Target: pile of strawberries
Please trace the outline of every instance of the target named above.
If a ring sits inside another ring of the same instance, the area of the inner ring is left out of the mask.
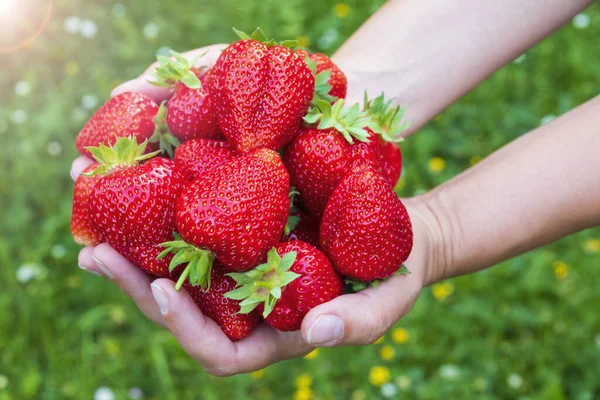
[[[90,246],[106,242],[133,263],[154,276],[176,279],[178,288],[185,287],[204,314],[216,321],[233,341],[246,337],[261,320],[281,331],[299,330],[304,316],[311,309],[344,293],[344,280],[369,283],[384,279],[398,272],[411,251],[413,239],[409,215],[393,189],[401,173],[402,163],[398,135],[404,128],[401,109],[381,97],[345,108],[346,76],[327,56],[289,48],[290,43],[275,44],[258,30],[250,36],[237,32],[242,39],[225,48],[213,68],[197,68],[177,52],[170,58],[159,56],[155,84],[171,88],[172,97],[160,106],[142,94],[127,92],[113,97],[90,118],[75,141],[80,154],[96,159],[78,178],[75,184],[71,230],[76,242]]]

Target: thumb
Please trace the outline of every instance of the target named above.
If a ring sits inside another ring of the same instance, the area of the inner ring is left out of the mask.
[[[409,312],[416,299],[421,288],[420,282],[416,277],[409,275],[402,275],[393,277],[382,283],[376,288],[370,288],[359,293],[341,296],[329,302],[312,309],[304,318],[301,329],[303,340],[313,346],[328,347],[350,345],[362,345],[371,343],[379,338],[404,315]]]

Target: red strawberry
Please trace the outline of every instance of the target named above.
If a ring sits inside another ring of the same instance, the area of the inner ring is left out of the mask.
[[[319,53],[312,54],[305,50],[301,49],[295,51],[303,58],[307,57],[315,63],[315,74],[319,74],[325,72],[327,72],[325,83],[329,86],[327,93],[334,98],[333,100],[346,98],[347,88],[347,80],[345,75],[341,69],[326,55]]]
[[[308,243],[318,248],[320,246],[319,241],[319,221],[307,213],[300,210],[295,210],[288,219],[288,225],[291,218],[294,222],[293,228],[286,226],[286,231],[282,237],[282,241],[300,240]]]
[[[228,299],[223,294],[235,289],[236,283],[232,278],[225,275],[222,266],[215,264],[211,274],[211,284],[209,290],[203,291],[201,287],[192,285],[186,282],[184,286],[186,290],[198,306],[204,315],[210,318],[218,324],[226,335],[233,341],[240,340],[249,335],[258,323],[261,315],[256,311],[245,314],[237,313],[240,309],[239,301]]]
[[[217,122],[217,117],[212,98],[209,93],[207,82],[209,78],[210,70],[200,77],[201,70],[193,66],[199,59],[189,61],[179,53],[172,51],[173,58],[162,56],[157,57],[159,64],[154,74],[155,81],[151,82],[157,86],[168,87],[173,90],[173,96],[167,101],[166,124],[171,133],[181,142],[196,138],[219,139],[225,139],[220,131]]]
[[[395,186],[401,174],[402,168],[402,153],[397,144],[404,140],[400,135],[410,124],[401,122],[405,111],[401,107],[393,104],[393,99],[386,102],[383,94],[370,101],[365,94],[365,110],[371,117],[371,123],[369,126],[378,136],[380,144],[380,169],[382,174],[392,186]]]
[[[139,143],[149,140],[155,132],[155,124],[154,120],[158,112],[159,106],[147,96],[131,92],[125,92],[114,97],[97,110],[83,128],[76,138],[76,147],[81,154],[91,158],[93,154],[85,147],[96,147],[100,145],[113,146],[119,138],[128,137],[135,137]],[[157,145],[153,143],[146,147],[147,153],[158,149]]]
[[[344,175],[354,166],[358,166],[364,163],[377,164],[379,160],[378,144],[375,140],[370,141],[371,133],[365,128],[369,121],[365,117],[365,113],[358,113],[358,104],[348,108],[343,108],[343,100],[339,100],[332,106],[324,100],[318,100],[319,107],[305,118],[309,123],[313,123],[320,119],[320,126],[303,128],[301,134],[289,145],[284,154],[284,162],[289,172],[291,181],[298,191],[303,204],[311,213],[318,217],[322,215],[330,195]]]
[[[206,288],[212,262],[215,257],[230,271],[245,271],[254,267],[264,259],[268,250],[278,243],[287,220],[289,207],[289,177],[277,153],[268,149],[260,149],[240,156],[229,162],[221,164],[201,176],[186,187],[180,195],[177,202],[177,229],[183,240],[163,244],[167,249],[162,253],[177,252],[173,259],[172,268],[183,263],[188,263],[178,285],[189,277],[192,284]]]
[[[320,233],[321,248],[329,257],[337,271],[347,277],[362,281],[371,281],[377,279],[383,279],[395,273],[410,254],[413,242],[413,235],[410,219],[406,209],[394,192],[390,184],[372,167],[364,166],[354,170],[343,178],[329,199],[321,224]]]
[[[237,300],[243,300],[240,304],[240,313],[244,314],[253,311],[258,307],[262,312],[266,322],[273,327],[281,331],[294,331],[300,329],[303,318],[310,310],[343,294],[343,280],[334,270],[326,256],[316,248],[302,241],[292,241],[281,243],[269,252],[267,262],[246,273],[234,273],[229,275],[238,283],[238,288],[226,294],[226,297]]]
[[[177,166],[184,172],[190,181],[209,171],[213,168],[225,162],[233,160],[237,155],[233,149],[227,142],[200,138],[187,141],[176,148],[174,160]]]
[[[137,145],[135,139],[120,138],[112,149],[102,145],[96,148],[88,148],[101,165],[92,173],[103,176],[94,187],[90,201],[90,211],[94,225],[105,241],[130,261],[148,272],[161,277],[169,277],[169,259],[156,260],[161,250],[157,245],[172,239],[175,228],[175,200],[187,181],[183,172],[177,168],[172,160],[160,157],[152,158],[156,153],[144,154],[145,144]]]
[[[231,44],[223,51],[211,72],[210,91],[213,95],[218,115],[219,127],[237,152],[243,152],[258,148],[278,149],[290,142],[298,133],[303,117],[307,112],[314,94],[315,84],[313,75],[301,56],[288,48],[263,39],[262,31],[258,30],[250,37],[238,31],[243,40]]]
[[[77,177],[74,188],[71,224],[71,232],[76,243],[87,246],[96,246],[102,242],[102,235],[97,231],[92,222],[89,210],[89,203],[91,194],[96,183],[101,179],[101,176],[87,176],[86,173],[90,173],[100,165],[95,163],[86,168],[81,175]]]

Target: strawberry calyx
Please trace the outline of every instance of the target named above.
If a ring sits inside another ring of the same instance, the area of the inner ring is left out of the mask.
[[[388,142],[398,143],[404,140],[400,135],[403,132],[412,124],[409,122],[402,123],[402,119],[404,115],[406,108],[395,105],[393,99],[386,101],[383,93],[379,96],[370,101],[365,91],[364,100],[364,111],[368,113],[371,117],[371,122],[368,127],[375,133],[381,136],[382,139]]]
[[[261,264],[252,270],[244,273],[230,273],[226,275],[236,280],[236,289],[228,292],[224,295],[227,298],[241,301],[239,314],[247,314],[254,310],[259,304],[264,303],[263,317],[267,317],[273,310],[277,302],[281,297],[283,288],[300,276],[299,274],[289,271],[296,259],[297,252],[293,251],[286,253],[282,258],[274,247],[268,253],[266,263]]]
[[[290,48],[297,46],[297,40],[288,40],[277,42],[273,39],[269,39],[261,28],[257,27],[255,31],[250,35],[242,31],[232,28],[238,37],[243,40],[254,40],[264,44],[264,45],[268,47],[279,46]]]
[[[326,101],[330,103],[334,102],[338,98],[329,94],[333,87],[328,83],[331,76],[331,71],[322,71],[319,73],[317,73],[317,65],[315,61],[306,56],[304,60],[313,74],[315,82],[315,92],[311,104],[313,108],[317,106],[317,100],[322,100]]]
[[[298,211],[294,204],[295,198],[299,193],[294,186],[291,186],[289,194],[290,202],[290,206],[288,218],[286,224],[284,228],[284,235],[288,235],[295,229],[297,225],[300,221],[300,217],[294,213]]]
[[[344,99],[339,99],[332,105],[326,100],[317,99],[316,104],[303,119],[307,124],[315,124],[319,122],[317,129],[326,129],[333,128],[343,135],[346,140],[352,145],[355,139],[366,143],[370,142],[369,133],[366,128],[372,123],[370,116],[366,111],[360,111],[358,103],[348,107],[344,107]]]
[[[372,281],[368,282],[350,278],[345,278],[344,281],[347,285],[349,285],[352,293],[356,293],[366,289],[370,287],[376,288],[381,282],[388,280],[391,276],[400,275],[407,275],[412,274],[403,263],[394,274],[387,278],[383,279],[376,279]]]
[[[160,152],[165,153],[172,159],[174,155],[174,148],[180,145],[180,141],[170,132],[166,122],[166,101],[163,101],[160,106],[154,121],[155,123],[155,130],[153,134],[148,140],[152,143],[158,143],[160,148]]]
[[[116,143],[111,147],[101,144],[98,147],[90,146],[86,148],[92,155],[99,165],[96,169],[82,174],[86,176],[106,175],[113,171],[139,164],[141,162],[149,159],[159,154],[160,151],[144,154],[147,144],[147,140],[138,145],[136,137],[124,137],[118,139]]]
[[[200,286],[203,291],[207,291],[210,287],[211,281],[211,275],[214,258],[214,253],[207,250],[201,249],[189,244],[182,240],[178,234],[174,233],[174,241],[165,242],[158,245],[166,248],[156,258],[161,259],[170,253],[174,254],[168,268],[171,272],[177,267],[182,264],[187,263],[187,265],[183,271],[175,286],[176,290],[180,290],[186,280],[193,286]]]
[[[156,86],[172,88],[179,82],[181,82],[191,89],[200,89],[202,86],[198,74],[199,70],[193,66],[207,53],[205,52],[190,60],[186,58],[180,53],[171,50],[172,57],[167,57],[163,55],[157,55],[158,67],[151,73],[151,77],[155,80],[148,82]]]

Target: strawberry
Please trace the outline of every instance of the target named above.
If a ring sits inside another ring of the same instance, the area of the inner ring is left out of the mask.
[[[176,148],[174,160],[176,164],[186,175],[190,181],[209,171],[213,168],[225,162],[233,160],[237,155],[231,146],[225,141],[198,138],[183,143]]]
[[[372,281],[376,279],[383,279],[397,272],[412,250],[413,236],[410,219],[406,209],[394,192],[389,182],[370,166],[363,166],[355,169],[344,177],[331,195],[321,222],[320,235],[321,248],[329,257],[337,271],[348,278],[364,281]]]
[[[393,99],[386,102],[383,94],[370,101],[365,94],[364,105],[365,110],[371,117],[371,123],[368,127],[378,135],[378,140],[380,144],[380,170],[382,174],[392,186],[395,186],[401,174],[402,168],[402,154],[398,144],[404,139],[399,135],[409,127],[410,123],[402,123],[402,119],[404,114],[404,109],[399,106],[393,105]]]
[[[360,113],[357,104],[349,108],[344,108],[344,100],[339,100],[332,106],[324,100],[317,100],[318,107],[304,118],[309,123],[314,123],[320,120],[318,127],[303,127],[301,134],[287,147],[283,158],[290,175],[292,185],[296,187],[300,194],[300,198],[306,209],[317,217],[322,215],[329,197],[341,179],[353,167],[364,163],[377,164],[379,159],[378,148],[378,143],[369,139],[373,136],[366,128],[369,123],[365,113]]]
[[[187,181],[183,172],[177,168],[172,160],[160,157],[153,158],[158,152],[145,154],[145,142],[138,146],[135,139],[120,138],[112,148],[103,145],[88,148],[100,165],[90,174],[102,176],[94,187],[90,200],[90,211],[94,225],[106,242],[130,261],[148,272],[161,277],[170,276],[168,259],[156,260],[161,250],[157,245],[172,239],[175,228],[175,200]]]
[[[242,300],[240,304],[240,314],[252,313],[258,308],[269,325],[281,331],[294,331],[300,329],[303,318],[310,310],[343,294],[343,280],[334,270],[327,257],[320,251],[314,247],[302,241],[290,241],[278,245],[268,253],[267,262],[246,273],[235,273],[229,274],[237,283],[237,288],[224,296],[236,300]]]
[[[101,178],[101,176],[87,176],[86,174],[91,172],[97,168],[100,164],[94,163],[86,168],[77,178],[74,188],[71,224],[71,233],[76,243],[87,246],[96,246],[102,242],[102,235],[96,229],[93,224],[89,210],[90,197],[94,187]]]
[[[230,291],[235,289],[236,283],[231,277],[225,275],[223,267],[215,263],[211,275],[211,284],[209,290],[204,291],[198,286],[193,286],[187,282],[183,285],[204,315],[216,322],[227,336],[233,341],[240,340],[249,335],[259,322],[260,314],[256,311],[244,314],[238,313],[240,308],[239,301],[228,299],[224,295]]]
[[[139,143],[149,140],[155,132],[155,124],[154,120],[158,112],[159,108],[157,104],[147,96],[131,92],[125,92],[112,98],[100,108],[96,112],[85,125],[76,138],[76,148],[82,155],[92,158],[92,153],[86,148],[91,146],[96,147],[100,145],[113,146],[119,138],[128,137],[135,137]],[[153,152],[159,147],[153,143],[146,146],[146,152]]]
[[[317,75],[326,72],[324,82],[320,82],[321,84],[326,83],[328,87],[325,92],[332,97],[329,101],[334,101],[337,99],[343,99],[346,97],[347,89],[347,78],[341,69],[326,55],[319,53],[311,53],[303,49],[295,50],[303,59],[307,58],[314,63],[314,67],[311,66],[309,62],[307,62],[316,76]]]
[[[243,39],[232,44],[223,51],[211,72],[209,90],[213,94],[218,117],[218,124],[227,139],[239,153],[258,148],[278,149],[290,142],[298,133],[303,117],[307,112],[314,94],[315,82],[313,75],[301,56],[283,45],[265,39],[263,32],[258,29],[251,37],[241,32],[235,31]]]
[[[242,155],[207,172],[188,185],[181,193],[176,205],[177,213],[177,230],[183,239],[161,244],[167,249],[160,256],[175,252],[171,265],[171,269],[182,263],[188,263],[177,285],[178,289],[184,280],[189,278],[192,284],[207,288],[212,264],[214,257],[223,264],[226,269],[233,271],[245,271],[254,267],[264,260],[268,250],[278,243],[286,223],[290,203],[288,195],[290,190],[289,177],[277,153],[268,149],[259,149]]]
[[[209,70],[200,76],[202,70],[193,66],[202,55],[196,59],[189,61],[179,53],[171,51],[173,57],[157,56],[159,65],[152,76],[156,80],[150,83],[158,86],[172,88],[173,94],[166,104],[166,125],[172,134],[181,142],[196,138],[219,139],[225,139],[218,127],[216,111],[214,107],[214,103],[208,89]]]

